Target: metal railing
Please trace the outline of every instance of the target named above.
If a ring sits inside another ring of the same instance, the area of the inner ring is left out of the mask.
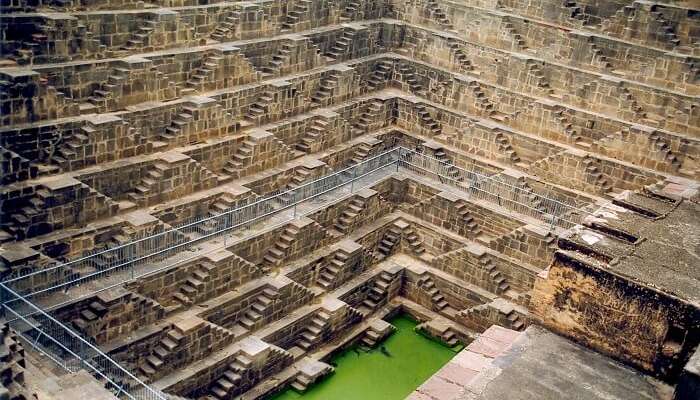
[[[468,194],[471,199],[494,203],[547,224],[553,230],[555,226],[566,227],[575,224],[576,217],[587,213],[576,206],[535,193],[531,190],[515,186],[496,177],[462,169],[447,161],[441,160],[401,147],[396,147],[345,169],[275,195],[266,197],[215,215],[190,221],[151,236],[143,238],[72,261],[12,278],[0,284],[3,311],[11,326],[19,332],[25,341],[71,372],[84,368],[103,379],[112,390],[123,398],[138,400],[165,399],[165,395],[153,390],[135,377],[91,343],[47,313],[61,301],[63,292],[79,289],[77,298],[81,298],[178,264],[184,260],[167,260],[195,244],[276,217],[275,223],[281,224],[313,211],[313,206],[302,205],[341,188],[348,188],[350,194],[362,186],[363,179],[378,172],[386,173],[383,178],[401,170],[438,180]],[[42,308],[35,305],[34,300],[56,293],[57,302],[42,303]],[[71,302],[76,299],[76,293],[72,293]],[[162,266],[156,264],[165,260]]]
[[[134,400],[167,400],[167,395],[157,391],[145,384],[96,347],[90,339],[86,339],[56,319],[47,311],[56,307],[51,303],[40,308],[29,299],[42,294],[47,294],[62,290],[66,291],[72,287],[85,287],[89,295],[105,289],[87,285],[96,280],[124,272],[124,267],[129,267],[125,276],[109,287],[117,286],[155,271],[150,268],[137,272],[136,267],[173,254],[190,245],[234,229],[243,227],[267,217],[289,211],[279,224],[300,216],[297,207],[303,202],[309,201],[347,185],[350,194],[363,186],[359,183],[367,176],[388,167],[396,165],[398,154],[395,148],[350,167],[298,187],[216,215],[187,223],[164,232],[110,249],[117,253],[106,260],[114,263],[100,271],[81,275],[75,272],[75,268],[102,266],[103,260],[95,261],[95,257],[104,258],[110,251],[101,251],[74,261],[49,268],[41,280],[37,279],[45,271],[40,271],[0,283],[0,298],[2,302],[2,310],[11,327],[19,333],[23,341],[45,355],[67,371],[75,372],[82,368],[104,381],[106,385],[117,397]],[[13,290],[11,283],[21,282],[20,287],[32,287],[22,280],[32,279],[28,282],[46,281],[46,276],[65,276],[67,280],[51,287],[21,295]],[[182,238],[192,231],[200,234],[186,242]],[[303,214],[314,212],[315,208],[309,207]],[[131,258],[119,259],[125,254]],[[70,272],[60,273],[60,268]],[[169,268],[170,264],[159,269]]]
[[[42,310],[4,285],[1,287],[3,300],[2,309],[11,328],[17,332],[24,343],[31,346],[48,357],[59,366],[72,373],[85,369],[103,382],[106,388],[119,398],[133,400],[168,400],[168,396],[151,388],[112,359],[88,341]],[[24,308],[33,310],[32,316],[26,317],[17,312],[9,304],[21,304]]]
[[[8,279],[3,283],[29,300],[58,291],[68,291],[77,288],[85,292],[93,293],[104,289],[104,284],[90,284],[95,281],[114,281],[110,286],[118,285],[173,265],[171,258],[196,244],[274,217],[280,222],[289,221],[298,216],[297,206],[324,194],[348,185],[352,193],[356,181],[362,179],[368,173],[391,166],[434,179],[468,194],[471,199],[492,203],[539,221],[551,230],[556,227],[567,228],[579,223],[586,211],[574,205],[536,193],[531,189],[516,186],[498,177],[460,168],[448,161],[440,160],[403,147],[396,147],[352,166],[281,193],[266,197],[219,214],[189,221],[162,232],[105,250],[68,262]],[[156,265],[165,260],[164,265]]]
[[[540,194],[527,187],[520,187],[506,181],[498,175],[488,175],[460,168],[448,161],[440,160],[412,150],[402,148],[399,160],[400,167],[413,173],[436,179],[442,183],[453,187],[469,195],[468,199],[489,202],[512,211],[532,218],[547,226],[551,232],[556,227],[567,229],[581,222],[582,218],[590,213],[577,204],[572,204]]]
[[[66,291],[72,287],[89,284],[91,281],[104,279],[118,273],[124,280],[132,280],[154,270],[153,265],[180,253],[196,244],[253,224],[276,215],[288,221],[298,216],[297,208],[300,204],[333,190],[349,185],[352,192],[354,183],[373,171],[396,164],[399,154],[396,148],[384,152],[352,166],[289,190],[219,214],[186,222],[168,230],[64,263],[5,280],[3,283],[29,299],[61,290]]]

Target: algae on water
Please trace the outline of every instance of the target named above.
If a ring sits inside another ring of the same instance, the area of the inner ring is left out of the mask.
[[[289,400],[293,399],[316,400],[402,400],[438,370],[455,355],[455,351],[414,331],[417,323],[406,316],[399,316],[390,322],[398,329],[376,349],[369,352],[358,351],[354,348],[348,349],[335,356],[330,362],[336,366],[335,373],[312,387],[306,392],[301,394],[289,389],[273,397],[274,400]]]

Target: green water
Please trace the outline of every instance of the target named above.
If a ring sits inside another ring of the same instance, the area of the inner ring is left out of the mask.
[[[459,349],[451,349],[441,344],[429,339],[414,331],[416,322],[405,316],[400,316],[390,321],[398,329],[378,347],[384,346],[389,355],[379,349],[366,352],[352,348],[333,357],[332,362],[336,366],[335,373],[315,385],[302,395],[291,389],[287,389],[269,400],[290,400],[294,399],[313,400],[402,400],[451,359]]]

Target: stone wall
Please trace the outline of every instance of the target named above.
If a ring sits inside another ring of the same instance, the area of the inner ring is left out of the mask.
[[[679,365],[673,361],[674,357],[683,358],[686,353],[697,344],[697,328],[693,327],[698,318],[697,310],[673,298],[661,294],[656,291],[609,273],[599,267],[601,263],[591,258],[565,251],[557,251],[552,265],[538,277],[533,294],[531,305],[533,315],[547,328],[644,370],[663,375],[678,373]]]
[[[134,289],[143,295],[153,299],[165,306],[176,304],[175,294],[181,292],[181,288],[186,284],[190,278],[196,278],[201,284],[196,290],[196,294],[187,296],[194,303],[202,302],[237,288],[260,276],[260,271],[255,265],[227,251],[223,250],[197,260],[144,277],[134,284]],[[203,269],[207,276],[203,278],[194,273],[199,269]]]
[[[119,338],[123,338],[135,331],[161,320],[165,314],[165,309],[158,303],[136,293],[122,290],[113,290],[99,293],[95,296],[64,308],[58,312],[59,318],[69,323],[73,327],[92,339],[98,344],[106,344]]]
[[[313,295],[308,289],[285,278],[277,277],[271,286],[264,284],[250,291],[236,297],[229,295],[231,299],[212,308],[201,313],[202,317],[215,324],[231,329],[242,319],[249,306],[255,303],[257,297],[267,289],[274,289],[277,293],[272,302],[258,321],[255,321],[255,327],[259,328],[265,325],[278,320],[298,308],[311,302]]]

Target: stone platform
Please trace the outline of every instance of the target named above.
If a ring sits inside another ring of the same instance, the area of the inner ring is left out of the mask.
[[[514,331],[495,326],[488,329],[413,393],[408,400],[488,400],[511,399],[515,400],[602,399],[637,400],[641,399],[658,400],[671,398],[672,388],[654,378],[647,376],[619,363],[611,362],[608,358],[534,325],[521,332]]]

